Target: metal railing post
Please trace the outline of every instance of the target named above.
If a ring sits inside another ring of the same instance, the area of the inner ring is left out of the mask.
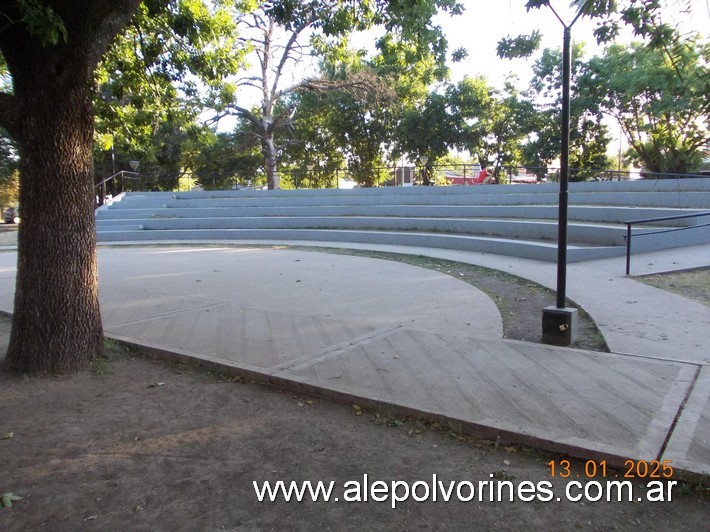
[[[628,276],[630,273],[630,262],[631,240],[631,223],[627,223],[626,250],[626,275]]]
[[[710,211],[706,212],[678,215],[653,218],[630,220],[626,221],[627,229],[626,244],[627,248],[626,267],[626,275],[629,275],[630,271],[631,237],[631,228],[632,224],[637,224],[650,223],[662,221],[696,218],[710,216]],[[699,224],[681,227],[677,227],[669,229],[664,229],[639,233],[635,236],[639,237],[692,229],[696,229],[704,227],[710,227],[710,223],[705,224]]]

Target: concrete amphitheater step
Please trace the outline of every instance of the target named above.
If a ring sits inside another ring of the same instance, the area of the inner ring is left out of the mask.
[[[525,205],[557,205],[559,198],[558,192],[539,192],[532,194],[521,193],[477,194],[464,193],[456,195],[409,195],[384,193],[380,196],[370,195],[335,196],[331,195],[270,195],[263,192],[259,197],[251,195],[197,198],[166,197],[162,198],[137,197],[128,202],[114,202],[110,209],[135,208],[177,208],[213,208],[238,206],[247,207],[326,206],[343,204],[352,205],[371,205],[378,202],[384,205],[433,205],[469,206],[504,205],[508,206]],[[666,192],[637,192],[624,194],[615,192],[581,192],[569,194],[569,205],[599,205],[623,207],[654,207],[684,209],[703,209],[710,205],[710,192],[687,192],[676,194],[670,194]]]
[[[486,206],[452,205],[332,205],[316,206],[292,205],[278,207],[272,206],[245,206],[235,202],[234,205],[223,207],[167,207],[110,209],[103,211],[97,219],[103,221],[136,220],[174,218],[219,218],[250,217],[353,216],[463,218],[500,218],[550,220],[557,220],[559,210],[556,205],[518,205],[510,206],[492,205]],[[626,207],[586,206],[569,206],[568,220],[607,223],[624,223],[631,218],[638,219],[671,216],[688,213],[689,209]],[[664,222],[668,226],[686,226],[694,223],[689,218]]]
[[[138,240],[199,240],[334,241],[435,247],[479,251],[544,260],[556,260],[558,201],[557,184],[534,186],[421,187],[338,190],[217,191],[174,193],[129,193],[97,211],[97,233],[100,242]],[[626,221],[699,212],[710,207],[710,178],[656,182],[571,183],[568,234],[570,262],[625,254]],[[634,253],[710,242],[710,232],[695,218],[664,222],[663,227],[644,226],[634,227],[632,246]],[[684,231],[673,231],[682,227],[692,227]]]
[[[549,261],[557,260],[557,244],[552,242],[541,242],[477,236],[410,232],[329,230],[321,229],[186,229],[176,230],[114,231],[97,234],[100,243],[128,241],[224,241],[237,240],[282,242],[301,241],[385,244],[394,245],[427,247],[473,251]],[[569,246],[568,257],[570,262],[621,255],[625,251],[619,246],[597,247]]]
[[[152,218],[140,221],[141,229],[153,231],[163,230],[216,229],[321,229],[340,230],[429,232],[450,234],[508,238],[513,237],[517,240],[541,240],[556,241],[558,229],[557,221],[547,220],[473,219],[463,218],[445,218],[350,216],[297,216],[273,216],[265,217]],[[607,246],[625,246],[626,228],[620,226],[596,224],[570,223],[568,227],[568,239],[572,243]],[[112,222],[100,222],[98,226],[101,231],[104,226],[115,230],[123,225]],[[634,231],[639,234],[655,230],[647,228]],[[136,220],[121,220],[128,225],[135,224]]]

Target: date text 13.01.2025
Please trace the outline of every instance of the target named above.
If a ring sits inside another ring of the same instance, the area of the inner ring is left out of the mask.
[[[550,468],[550,477],[555,478],[577,478],[582,477],[590,479],[599,478],[655,479],[668,479],[672,478],[674,471],[671,465],[671,460],[653,460],[649,461],[641,460],[625,460],[623,470],[618,470],[608,467],[605,460],[600,461],[588,460],[580,463],[580,472],[576,471],[571,461],[566,459],[548,461],[546,465]]]

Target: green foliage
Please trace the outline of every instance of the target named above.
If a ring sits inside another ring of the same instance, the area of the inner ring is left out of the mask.
[[[445,156],[459,138],[459,126],[455,121],[459,117],[449,113],[447,96],[431,92],[420,107],[415,107],[407,110],[402,117],[397,129],[398,151],[408,156],[410,160],[417,161],[424,157],[428,158],[427,168],[431,166],[437,158]]]
[[[18,169],[18,161],[17,150],[14,141],[12,140],[4,129],[0,128],[0,183],[2,183]]]
[[[337,91],[330,91],[323,94],[304,93],[296,96],[297,103],[293,123],[292,140],[285,146],[281,160],[282,168],[288,168],[299,181],[302,186],[320,187],[333,186],[337,172],[346,165],[346,159],[362,152],[359,140],[359,129],[365,124],[357,119],[360,113],[362,103],[350,95]],[[345,139],[345,135],[349,135],[350,142]]]
[[[248,125],[242,123],[234,133],[209,134],[204,137],[205,142],[191,161],[192,174],[203,188],[207,190],[230,189],[235,186],[243,186],[249,183],[257,186],[259,174],[263,175],[263,158],[260,154],[258,144],[253,136],[248,133]]]
[[[343,160],[365,185],[376,181],[367,169],[382,162],[382,147],[392,142],[386,131],[391,130],[404,109],[421,101],[429,84],[446,76],[446,41],[440,28],[430,22],[438,10],[459,13],[463,7],[451,0],[350,2],[342,0],[303,2],[282,0],[264,4],[242,21],[251,34],[245,43],[256,51],[261,74],[244,78],[243,85],[260,88],[262,97],[259,108],[247,108],[234,102],[229,108],[252,125],[252,133],[260,139],[270,188],[278,186],[277,159],[288,166],[299,153],[324,175],[317,178],[317,171],[310,171],[308,176],[318,182],[329,181],[327,173]],[[281,86],[283,66],[299,59],[310,50],[322,58],[320,77],[300,80],[286,87]],[[364,30],[374,26],[384,27],[386,34],[377,41],[378,54],[371,61],[365,62],[363,52],[349,49],[348,37],[355,30]],[[318,157],[314,155],[315,135],[321,135],[320,144],[327,153]],[[271,31],[274,24],[285,35],[282,46],[275,45],[276,33]],[[327,101],[337,113],[318,108]],[[310,33],[309,47],[303,42],[305,33]],[[455,57],[462,58],[465,52],[457,49]],[[398,102],[391,98],[393,90],[400,97]],[[311,124],[299,124],[307,116]],[[334,156],[336,144],[342,155]],[[287,174],[288,167],[282,167],[280,174]]]
[[[382,154],[382,147],[390,140],[387,125],[398,109],[374,97],[358,98],[341,91],[335,91],[319,97],[312,95],[304,100],[296,116],[296,137],[300,142],[291,146],[288,150],[294,155],[294,150],[303,149],[304,161],[315,168],[320,172],[333,174],[334,170],[346,166],[353,178],[363,185],[371,186],[378,181],[378,176],[371,174],[371,168],[383,165]],[[327,174],[320,177],[327,180]]]
[[[532,131],[537,131],[536,110],[532,103],[523,98],[516,87],[517,80],[513,78],[507,79],[503,91],[494,90],[482,76],[475,78],[466,78],[456,85],[448,88],[447,93],[450,112],[454,118],[453,128],[456,133],[452,146],[469,152],[476,163],[486,163],[498,166],[520,164],[522,156],[522,144]]]
[[[609,141],[608,129],[603,122],[603,115],[593,92],[588,91],[588,78],[585,74],[586,64],[580,59],[583,55],[583,45],[577,44],[572,49],[572,95],[570,107],[570,167],[576,170],[570,174],[570,180],[585,180],[590,174],[584,171],[605,168],[609,163],[606,153]],[[560,155],[561,121],[561,82],[562,54],[561,50],[545,49],[533,68],[534,75],[527,98],[534,103],[537,110],[537,116],[528,116],[530,121],[527,130],[534,135],[524,148],[525,164],[544,168]]]
[[[66,42],[68,38],[67,30],[62,19],[52,8],[39,0],[19,0],[18,4],[22,13],[22,22],[26,24],[30,34],[45,45],[56,45],[61,41]]]
[[[502,58],[526,58],[531,56],[539,48],[541,40],[541,35],[539,31],[535,30],[529,35],[522,35],[514,38],[508,37],[501,39],[497,46],[497,55]]]
[[[18,200],[19,192],[19,179],[17,150],[14,143],[7,134],[6,131],[0,128],[0,207],[4,208],[10,205],[16,205]]]
[[[597,21],[597,26],[594,33],[598,43],[610,43],[619,35],[621,27],[630,27],[636,36],[646,39],[651,46],[662,48],[673,45],[681,38],[677,29],[662,21],[661,13],[664,7],[659,0],[574,0],[570,3],[582,14]],[[523,35],[514,38],[508,37],[499,41],[498,52],[499,57],[529,57],[539,46],[540,40],[534,37],[534,31],[532,35]],[[527,0],[526,10],[548,8],[555,11],[548,0]],[[571,24],[572,20],[565,20],[564,24]]]
[[[399,41],[413,45],[413,58],[431,57],[436,65],[435,74],[436,79],[444,79],[448,71],[446,64],[447,41],[440,27],[430,23],[436,12],[447,12],[453,15],[463,13],[464,5],[452,0],[426,0],[414,2],[407,0],[397,0],[386,2],[382,1],[378,3],[385,19],[384,24],[387,33],[378,45],[381,50],[385,40],[390,36],[397,35]]]
[[[699,168],[704,152],[710,144],[710,133],[708,129],[708,117],[710,113],[710,79],[707,74],[707,65],[710,60],[710,44],[692,38],[675,44],[672,51],[677,60],[672,62],[666,51],[636,43],[630,47],[610,46],[603,56],[590,60],[583,84],[591,100],[604,112],[619,122],[630,144],[629,156],[634,163],[641,165],[651,172],[688,173]]]
[[[98,176],[105,177],[112,174],[116,163],[116,169],[127,169],[126,162],[133,159],[141,161],[141,173],[150,174],[159,188],[171,188],[195,150],[199,150],[202,136],[208,134],[207,128],[199,125],[199,116],[207,100],[214,101],[225,95],[231,95],[233,89],[223,81],[226,76],[237,72],[241,66],[244,52],[237,40],[235,14],[220,3],[211,3],[201,0],[173,0],[167,3],[144,2],[136,15],[133,24],[107,53],[96,74],[99,90],[96,105],[96,142],[95,157]]]
[[[13,502],[15,502],[23,499],[22,497],[15,495],[10,492],[8,492],[3,494],[0,498],[0,507],[9,508],[13,506]]]
[[[582,168],[601,167],[609,163],[605,154],[608,134],[601,124],[602,111],[619,121],[631,145],[628,155],[632,161],[654,171],[684,173],[699,167],[702,151],[708,147],[707,123],[709,83],[707,73],[708,54],[697,45],[690,45],[677,29],[662,21],[662,3],[657,1],[631,0],[614,1],[610,0],[573,1],[583,14],[598,20],[595,35],[599,43],[607,43],[614,40],[623,26],[630,27],[634,34],[646,40],[647,46],[638,45],[631,50],[617,46],[611,47],[603,59],[596,59],[584,65],[575,60],[573,67],[576,81],[573,88],[571,142],[571,165]],[[536,131],[525,151],[528,163],[543,166],[556,156],[555,144],[559,142],[559,115],[554,111],[559,108],[559,76],[560,54],[546,51],[535,65],[534,89],[548,98],[548,107],[540,109]],[[540,43],[532,36],[509,37],[499,42],[498,55],[502,57],[518,57],[531,55]],[[526,5],[529,10],[550,7],[546,0],[529,0]]]
[[[300,0],[276,0],[267,4],[267,15],[290,31],[306,26],[311,26],[317,31],[329,37],[346,35],[354,31],[360,31],[380,25],[394,41],[413,44],[413,53],[417,56],[433,56],[441,72],[445,71],[447,44],[444,34],[440,27],[431,23],[432,19],[438,12],[456,15],[463,12],[463,4],[453,0],[372,0],[357,2],[342,0],[325,0],[304,2]]]
[[[488,116],[487,135],[485,139],[484,148],[486,155],[480,160],[487,160],[494,162],[496,166],[512,166],[521,164],[523,160],[523,146],[533,132],[538,131],[539,118],[534,104],[528,100],[517,90],[517,78],[510,78],[506,81],[503,92],[496,92]]]
[[[0,179],[0,210],[4,210],[7,206],[15,206],[18,204],[19,194],[19,172],[15,171],[14,172]]]
[[[466,77],[456,85],[448,87],[446,94],[450,104],[450,112],[453,117],[452,131],[447,134],[450,138],[452,147],[467,150],[477,162],[486,161],[488,157],[488,152],[486,140],[490,130],[490,121],[495,103],[495,92],[484,77],[479,76],[475,78]]]

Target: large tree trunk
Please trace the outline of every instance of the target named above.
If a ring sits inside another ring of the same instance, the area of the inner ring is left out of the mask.
[[[18,137],[21,176],[20,201],[23,218],[19,228],[18,249],[18,269],[12,331],[5,364],[10,371],[34,373],[63,373],[81,370],[100,352],[103,337],[98,298],[98,284],[95,237],[92,149],[93,135],[93,118],[91,96],[87,82],[71,88],[49,87],[27,99]]]
[[[49,0],[49,4],[65,25],[67,38],[55,44],[29,31],[23,21],[19,2],[10,2],[0,8],[0,16],[16,23],[7,25],[0,34],[0,46],[13,80],[13,94],[0,94],[0,120],[17,142],[20,158],[20,203],[22,214],[18,240],[18,265],[12,331],[4,366],[10,371],[36,374],[74,372],[85,368],[101,350],[103,335],[99,306],[93,187],[93,72],[104,51],[138,5],[139,0]]]
[[[266,135],[262,140],[262,152],[264,156],[268,188],[271,189],[279,189],[280,185],[280,180],[277,171],[277,159],[276,148],[274,140],[273,133]]]

